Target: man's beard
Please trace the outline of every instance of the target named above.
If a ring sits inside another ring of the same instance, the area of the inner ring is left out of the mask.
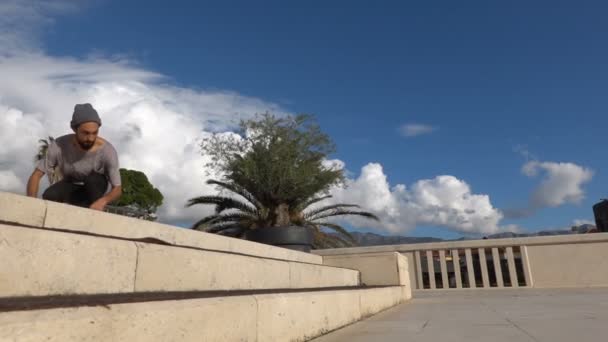
[[[89,150],[94,146],[95,142],[83,142],[77,141],[81,148],[85,150]]]

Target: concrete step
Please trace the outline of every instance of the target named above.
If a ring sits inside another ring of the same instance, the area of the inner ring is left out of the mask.
[[[322,264],[322,256],[257,243],[249,241],[200,232],[168,225],[72,206],[4,192],[0,192],[0,223],[22,225],[50,230],[67,231],[84,234],[134,241],[154,241],[169,245],[200,249],[219,252],[228,252],[273,259],[293,261],[314,264]]]
[[[111,237],[85,235],[71,231],[48,230],[41,228],[0,224],[0,298],[78,294],[97,294],[163,291],[255,290],[264,289],[282,289],[344,287],[360,285],[360,274],[358,270],[294,261],[282,260],[225,251],[214,251],[154,243],[137,242]]]
[[[108,304],[100,306],[84,306],[49,309],[34,309],[23,311],[0,312],[0,341],[10,341],[165,341],[304,341],[344,326],[405,301],[407,296],[403,286],[373,288],[356,288],[345,290],[306,291],[289,293],[257,294],[203,298]]]

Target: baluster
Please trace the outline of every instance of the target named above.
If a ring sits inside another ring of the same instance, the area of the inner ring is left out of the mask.
[[[513,248],[511,247],[507,247],[506,250],[508,266],[511,285],[513,287],[519,287],[517,274],[514,259]]]
[[[483,287],[486,288],[490,287],[489,280],[487,265],[487,262],[484,248],[479,248],[478,250],[480,266],[482,275]]]
[[[447,289],[450,287],[449,286],[446,261],[445,256],[445,250],[440,250],[439,252],[442,281],[442,287],[443,289]]]
[[[529,260],[526,246],[520,246],[520,253],[523,269],[523,270],[526,286],[531,287],[533,287],[533,283],[532,276],[530,268]]]
[[[500,257],[499,253],[498,248],[492,248],[493,263],[494,265],[495,274],[497,283],[497,287],[501,288],[504,287],[503,276],[501,266]]]
[[[461,274],[459,257],[459,253],[458,249],[453,249],[452,252],[452,256],[454,269],[456,284],[456,288],[462,288],[462,281]]]
[[[430,289],[436,289],[435,276],[434,266],[434,262],[433,258],[432,251],[428,250],[426,251],[427,261],[427,265],[428,275],[429,277]]]
[[[465,251],[466,262],[468,278],[469,282],[469,288],[476,288],[476,284],[475,279],[474,270],[471,252],[471,248],[466,248]]]
[[[417,289],[424,289],[423,277],[422,270],[421,256],[420,251],[415,251],[416,268],[417,276]]]

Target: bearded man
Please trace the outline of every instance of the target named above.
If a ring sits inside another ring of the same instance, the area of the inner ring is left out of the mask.
[[[52,185],[43,192],[42,199],[70,204],[102,211],[106,205],[118,199],[122,193],[118,158],[116,150],[109,142],[98,135],[101,124],[101,120],[97,112],[90,103],[75,105],[70,126],[74,133],[62,136],[54,140],[48,147],[45,157],[40,160],[28,181],[27,188],[27,196],[37,197],[40,181],[44,174],[57,169],[64,178]]]

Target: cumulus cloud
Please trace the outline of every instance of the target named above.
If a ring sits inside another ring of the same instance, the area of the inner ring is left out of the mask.
[[[541,184],[535,189],[531,197],[531,205],[535,208],[554,207],[569,203],[574,204],[579,203],[584,197],[583,185],[591,180],[593,176],[593,171],[587,168],[571,163],[529,161],[522,168],[522,173],[529,177],[533,177],[542,176]]]
[[[0,189],[23,192],[26,176],[32,171],[32,161],[38,139],[51,135],[56,137],[68,133],[71,111],[75,103],[91,102],[101,115],[103,123],[101,134],[117,146],[122,167],[143,170],[155,185],[159,186],[166,198],[166,203],[160,214],[168,220],[193,219],[198,209],[183,210],[184,202],[189,198],[212,190],[203,184],[205,158],[199,154],[198,141],[210,132],[227,129],[233,126],[237,119],[268,110],[279,111],[279,106],[256,99],[228,92],[214,92],[194,91],[157,83],[154,75],[127,65],[113,64],[106,61],[79,61],[57,59],[44,56],[30,56],[29,60],[0,58],[0,74],[21,77],[3,77],[0,81],[0,144],[5,147],[0,151]]]
[[[506,218],[513,219],[518,219],[530,217],[543,208],[554,207],[569,204],[579,204],[585,197],[584,185],[590,181],[593,177],[594,172],[590,169],[573,163],[561,162],[541,162],[537,160],[525,162],[520,171],[529,178],[541,178],[540,184],[532,191],[527,205],[517,208],[510,208],[503,211]]]
[[[69,120],[75,103],[91,102],[99,112],[104,122],[100,133],[117,147],[122,167],[140,170],[148,175],[152,183],[159,187],[165,196],[165,203],[159,214],[165,221],[194,220],[205,212],[202,208],[183,208],[187,198],[215,191],[204,183],[207,174],[204,169],[205,157],[200,155],[199,140],[211,132],[229,130],[240,119],[265,111],[283,112],[278,105],[227,91],[199,91],[165,84],[162,75],[139,68],[123,60],[96,58],[82,60],[49,56],[36,49],[30,35],[34,25],[51,21],[47,15],[72,7],[61,8],[61,3],[47,8],[44,2],[14,2],[3,3],[0,8],[0,27],[4,29],[11,23],[4,14],[27,14],[29,29],[20,26],[0,34],[1,42],[13,42],[10,46],[2,45],[0,52],[0,156],[0,190],[24,193],[27,178],[33,169],[33,158],[37,148],[38,139],[69,133]]]
[[[381,222],[377,223],[357,218],[347,218],[348,222],[354,226],[363,227],[374,226],[392,233],[403,233],[419,225],[434,226],[440,226],[460,232],[489,234],[504,230],[514,230],[515,226],[501,227],[499,223],[503,216],[501,212],[492,205],[488,195],[474,194],[467,183],[453,176],[447,175],[416,181],[409,190],[404,184],[390,185],[381,165],[376,163],[369,163],[361,169],[360,175],[354,179],[347,179],[347,188],[337,188],[332,191],[334,202],[359,204],[364,208],[380,216]]]
[[[413,137],[421,135],[428,134],[434,132],[437,128],[433,126],[422,124],[406,124],[400,127],[400,132],[403,136],[408,137]]]
[[[163,75],[139,67],[121,59],[98,57],[83,59],[48,56],[37,42],[37,33],[44,27],[53,23],[51,16],[77,10],[71,1],[44,2],[19,0],[0,3],[0,130],[0,190],[24,193],[28,175],[32,172],[38,139],[68,133],[71,112],[75,103],[91,102],[100,113],[103,121],[101,134],[117,147],[122,167],[144,171],[165,196],[165,203],[158,214],[164,222],[193,221],[210,212],[211,208],[183,208],[188,198],[216,191],[204,183],[206,179],[218,177],[203,167],[209,160],[199,152],[199,141],[212,133],[231,132],[238,120],[265,111],[283,113],[283,109],[276,104],[228,91],[202,91],[179,87],[167,83]],[[337,188],[333,190],[336,202],[357,203],[379,215],[383,221],[375,227],[391,232],[404,232],[418,225],[434,225],[469,233],[492,233],[505,228],[498,225],[503,215],[491,203],[488,195],[474,194],[467,183],[452,176],[442,176],[417,181],[409,188],[401,184],[390,186],[380,164],[369,163],[356,178],[347,172],[348,189]],[[431,132],[433,127],[422,125],[407,125],[402,129],[405,136],[413,136]],[[345,163],[336,159],[326,161],[324,165],[329,168],[345,168]],[[351,219],[353,226],[370,227],[370,222]]]

